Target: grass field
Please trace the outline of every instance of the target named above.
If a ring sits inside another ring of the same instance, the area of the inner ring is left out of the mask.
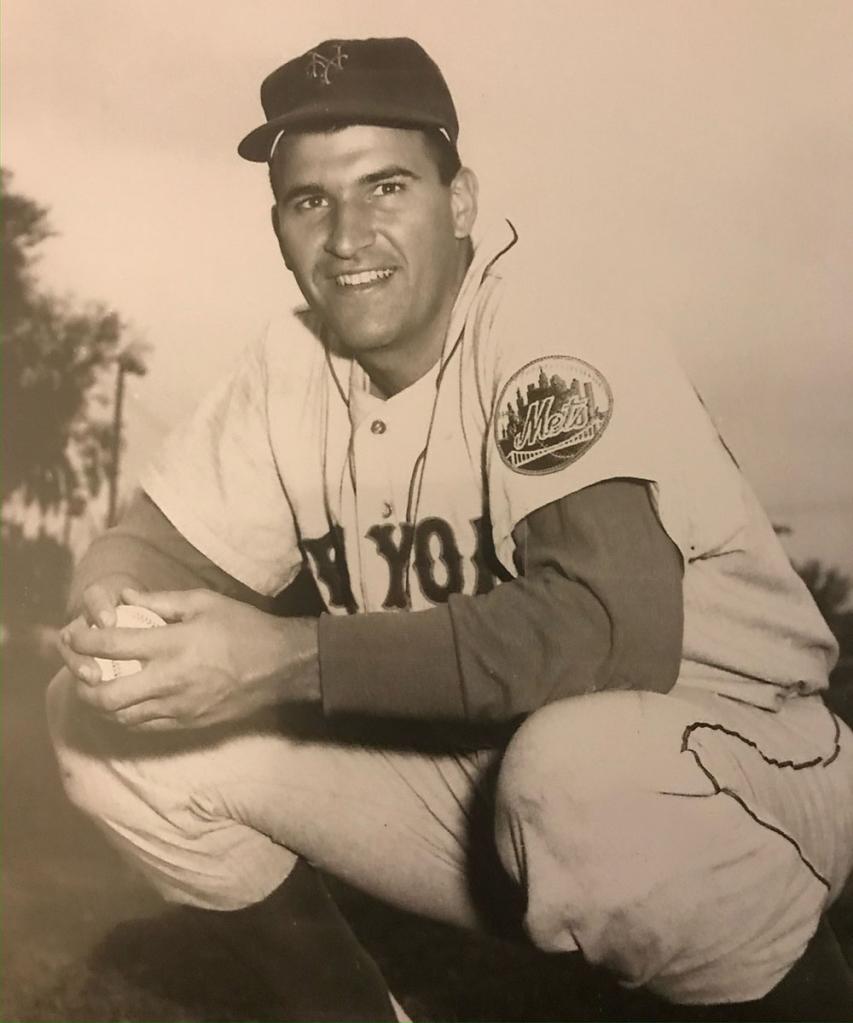
[[[161,903],[114,854],[97,832],[68,805],[61,793],[44,724],[43,693],[54,666],[26,652],[5,649],[2,728],[3,788],[3,839],[2,976],[0,1018],[3,1022],[170,1023],[275,1019],[275,1008],[200,928],[196,917]],[[651,1020],[687,1018],[644,996],[622,993],[606,977],[568,958],[543,956],[531,950],[467,935],[392,911],[337,885],[333,889],[358,933],[380,963],[395,993],[413,1018],[428,1020]],[[845,947],[853,963],[853,937]]]

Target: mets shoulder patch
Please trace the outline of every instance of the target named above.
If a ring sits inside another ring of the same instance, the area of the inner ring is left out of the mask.
[[[495,425],[495,440],[502,460],[513,471],[524,474],[538,475],[556,472],[579,459],[601,435],[609,422],[613,405],[612,393],[604,376],[590,364],[572,356],[548,356],[528,363],[512,376],[501,393]]]

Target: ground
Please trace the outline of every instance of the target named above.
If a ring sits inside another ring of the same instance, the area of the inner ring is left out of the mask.
[[[2,737],[3,781],[3,879],[1,1019],[5,1022],[168,1023],[275,1019],[275,1013],[231,959],[209,940],[192,914],[166,907],[116,856],[94,828],[67,804],[61,792],[44,724],[43,695],[53,667],[49,660],[7,646],[4,651]],[[650,1020],[687,1018],[642,995],[621,993],[606,977],[566,957],[545,956],[528,949],[470,936],[389,910],[337,885],[333,889],[363,941],[376,956],[400,1001],[414,1018],[425,1020]],[[836,922],[849,961],[853,964],[853,919],[848,933],[839,913]],[[845,716],[853,710],[853,686],[844,690]]]

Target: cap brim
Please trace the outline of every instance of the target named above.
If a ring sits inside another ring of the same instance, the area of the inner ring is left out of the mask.
[[[254,162],[267,162],[270,157],[271,148],[276,135],[287,126],[292,125],[292,118],[284,115],[256,128],[244,137],[239,144],[237,150],[239,155],[246,160]]]
[[[363,108],[350,110],[344,108],[331,111],[326,109],[291,112],[275,118],[256,128],[244,137],[237,147],[238,154],[244,159],[254,162],[268,162],[274,140],[281,131],[291,127],[303,129],[347,122],[417,128],[437,128],[444,132],[450,141],[455,144],[452,134],[438,118],[432,119],[427,116],[413,120],[410,110],[401,109],[398,117],[392,108],[386,108],[380,118],[365,112]]]

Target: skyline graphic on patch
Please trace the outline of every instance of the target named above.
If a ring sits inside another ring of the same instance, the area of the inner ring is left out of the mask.
[[[613,402],[611,390],[603,375],[590,364],[572,356],[548,356],[530,362],[513,375],[504,388],[498,403],[498,412],[495,423],[495,439],[503,462],[515,472],[533,475],[552,473],[564,468],[580,458],[601,435],[610,419]]]

